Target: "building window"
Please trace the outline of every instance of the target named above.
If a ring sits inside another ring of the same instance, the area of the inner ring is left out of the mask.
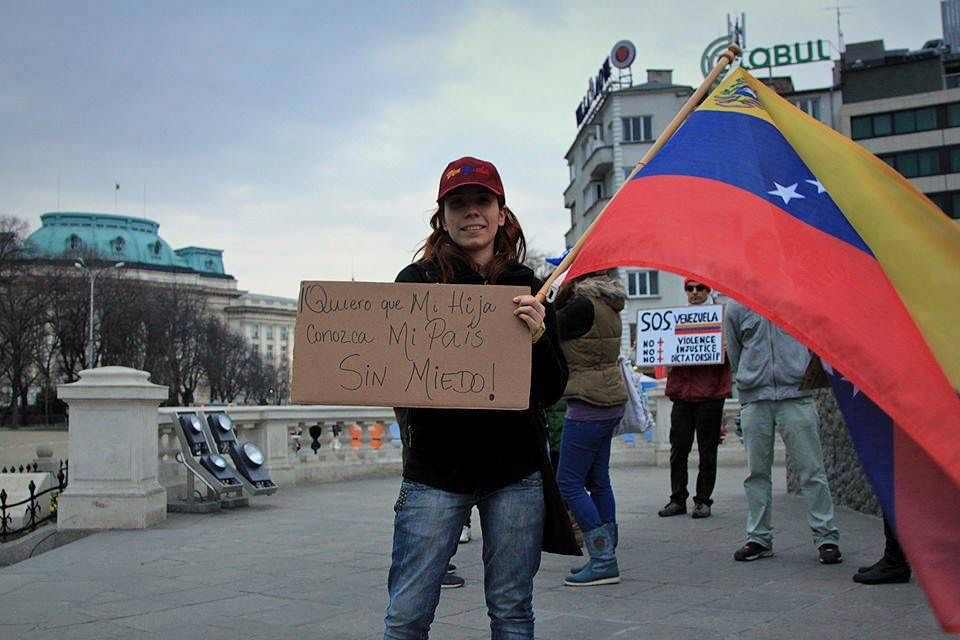
[[[123,237],[119,236],[111,242],[112,248],[114,253],[121,254],[123,253],[125,246],[125,241]]]
[[[960,219],[960,191],[949,191],[945,192],[925,194],[949,217],[955,219]]]
[[[956,172],[960,172],[960,148],[954,148],[950,150],[949,156],[949,160],[950,172],[954,173]]]
[[[266,355],[268,359],[273,359],[274,355],[273,345],[272,344],[268,344],[267,346],[266,344]]]
[[[255,325],[251,325],[250,330],[250,334],[252,339],[259,339],[259,325],[253,324]]]
[[[271,340],[273,340],[274,336],[273,325],[267,325],[266,328],[266,339]]]
[[[919,176],[918,161],[917,153],[903,153],[896,156],[896,168],[905,178],[913,178]]]
[[[622,118],[623,128],[623,142],[641,142],[653,140],[652,129],[652,116],[634,117]]]
[[[892,114],[887,114],[879,114],[872,117],[873,136],[884,136],[893,134]]]
[[[924,176],[941,174],[940,161],[940,155],[937,150],[925,150],[917,153],[918,159],[918,176]]]
[[[933,148],[878,155],[878,157],[907,178],[913,178],[925,176],[938,175],[960,171],[960,146]]]
[[[599,148],[603,146],[603,132],[602,125],[593,125],[586,130],[586,136],[581,144],[582,160],[585,163],[594,152]]]
[[[820,97],[803,99],[794,102],[795,106],[805,113],[816,119],[820,120]]]
[[[960,103],[948,104],[946,110],[946,119],[947,127],[953,127],[960,126]]]
[[[924,131],[933,130],[938,128],[937,117],[937,112],[935,107],[927,107],[929,108],[918,109],[915,111],[916,125],[916,131]]]
[[[573,162],[568,163],[569,179],[570,183],[574,181],[576,177],[576,164]]]
[[[855,117],[851,118],[851,137],[856,140],[883,136],[908,134],[912,133],[960,126],[960,103],[945,104]]]
[[[286,327],[281,327],[280,330],[280,336],[282,341],[287,341],[288,339],[289,333],[289,329]]]
[[[628,297],[632,298],[659,297],[659,287],[658,278],[659,272],[655,270],[647,271],[629,271],[627,274],[627,289]]]
[[[854,140],[869,138],[873,136],[872,132],[871,119],[869,116],[860,116],[851,118],[851,133]]]
[[[82,240],[77,235],[73,234],[68,239],[68,245],[71,250],[76,251],[81,249],[83,245]]]
[[[593,181],[589,183],[584,191],[585,201],[584,203],[585,207],[584,213],[599,200],[604,197],[604,183],[601,181]]]

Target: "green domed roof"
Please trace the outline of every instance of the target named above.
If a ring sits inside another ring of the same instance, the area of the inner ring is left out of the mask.
[[[213,274],[224,274],[222,259],[222,250],[197,247],[187,247],[174,251],[157,233],[160,224],[148,219],[128,216],[97,213],[53,212],[40,215],[42,226],[27,239],[26,244],[29,252],[39,258],[63,258],[82,253],[95,253],[104,259],[161,268],[175,268]]]

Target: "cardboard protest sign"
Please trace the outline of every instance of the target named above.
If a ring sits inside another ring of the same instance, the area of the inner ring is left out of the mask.
[[[640,366],[685,366],[723,363],[724,354],[723,333],[723,305],[693,305],[691,306],[639,310],[637,318],[637,346],[636,363]]]
[[[502,286],[304,281],[301,285],[294,340],[292,400],[298,404],[507,409],[526,409],[529,401],[531,361],[531,342],[529,329],[513,315],[515,296],[530,293],[527,288]]]

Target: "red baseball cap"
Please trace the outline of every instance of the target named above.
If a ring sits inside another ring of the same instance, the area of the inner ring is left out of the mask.
[[[439,203],[448,192],[463,185],[479,185],[491,191],[497,195],[505,198],[504,190],[498,171],[492,163],[471,157],[463,157],[448,164],[440,179],[437,201]]]

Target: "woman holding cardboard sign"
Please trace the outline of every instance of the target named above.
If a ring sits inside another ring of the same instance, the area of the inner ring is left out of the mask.
[[[519,222],[505,204],[504,190],[497,169],[490,163],[466,156],[449,164],[441,176],[436,210],[430,221],[432,231],[421,248],[421,259],[405,268],[397,277],[397,282],[503,285],[522,285],[532,293],[515,298],[514,316],[528,328],[533,342],[530,407],[523,411],[405,408],[396,409],[404,450],[403,480],[396,504],[392,561],[388,580],[389,602],[386,618],[385,639],[426,638],[438,603],[442,577],[458,543],[462,526],[472,506],[478,506],[483,534],[484,587],[493,638],[533,638],[532,586],[540,561],[545,523],[544,481],[553,482],[545,447],[543,407],[557,401],[564,389],[568,372],[558,344],[555,315],[532,295],[540,286],[532,271],[524,265],[525,241]]]

